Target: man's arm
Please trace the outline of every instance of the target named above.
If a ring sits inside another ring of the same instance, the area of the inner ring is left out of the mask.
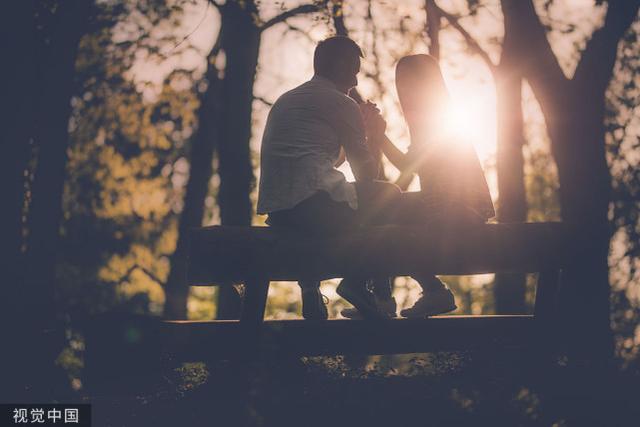
[[[357,104],[353,101],[349,100],[345,100],[341,108],[337,108],[334,112],[334,125],[339,136],[341,144],[346,154],[346,158],[349,162],[354,175],[357,181],[370,181],[377,177],[378,169],[377,164],[366,142],[366,136],[364,122]]]

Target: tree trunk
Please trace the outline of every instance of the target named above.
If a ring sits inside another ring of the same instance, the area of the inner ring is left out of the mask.
[[[189,288],[186,282],[188,238],[189,228],[201,226],[203,221],[205,200],[209,192],[209,184],[213,171],[213,161],[214,147],[219,138],[220,119],[220,107],[219,102],[221,83],[218,77],[218,70],[214,64],[217,52],[212,51],[207,62],[209,67],[207,73],[208,87],[202,98],[202,102],[198,112],[198,129],[192,140],[189,156],[190,162],[190,171],[185,193],[183,209],[179,217],[178,232],[178,237],[175,250],[170,259],[171,268],[166,287],[165,317],[172,319],[187,319],[187,301]]]
[[[491,71],[496,88],[497,112],[497,168],[499,195],[497,218],[499,222],[526,222],[527,209],[524,179],[524,163],[522,150],[525,142],[523,128],[523,116],[521,103],[522,77],[522,62],[527,46],[519,35],[518,23],[512,11],[515,0],[502,0],[501,5],[504,17],[504,37],[499,65],[494,65],[490,57],[461,25],[456,17],[439,8],[434,1],[426,0],[427,13],[436,14],[445,18],[465,39],[470,49],[480,56]],[[496,313],[521,313],[525,311],[525,294],[526,274],[498,273],[495,278],[494,291]]]
[[[558,168],[560,187],[560,201],[563,221],[582,225],[584,241],[580,250],[574,254],[573,268],[565,271],[560,298],[567,333],[573,337],[575,355],[594,357],[599,360],[610,356],[613,351],[613,340],[610,328],[610,288],[608,274],[608,257],[611,234],[608,214],[611,186],[611,179],[605,158],[604,93],[585,99],[590,91],[589,85],[576,85],[569,97],[575,101],[574,107],[564,116],[564,125],[552,127],[550,133],[555,135],[555,157]]]
[[[6,61],[9,65],[7,75],[3,82],[0,114],[3,119],[3,131],[2,135],[4,164],[0,170],[2,174],[0,179],[1,193],[5,215],[1,224],[2,246],[3,284],[0,311],[10,319],[14,316],[7,315],[17,308],[15,302],[22,272],[24,239],[23,232],[24,223],[23,219],[26,176],[30,155],[30,143],[34,121],[33,109],[35,105],[36,57],[36,43],[34,19],[35,9],[33,0],[27,0],[17,3],[13,13],[4,13],[2,27],[12,37],[9,41],[3,37]],[[14,42],[21,39],[21,43]]]
[[[35,6],[33,1],[26,0],[16,3],[11,13],[2,13],[2,23],[3,33],[11,36],[2,38],[8,74],[3,81],[3,95],[0,100],[2,108],[0,113],[3,120],[3,164],[0,182],[4,213],[2,224],[2,259],[3,273],[0,298],[0,317],[2,338],[5,343],[0,370],[2,381],[0,388],[0,401],[16,401],[18,393],[22,393],[25,386],[32,378],[24,378],[28,367],[24,367],[21,345],[23,341],[33,338],[33,334],[25,335],[30,332],[24,325],[14,323],[21,315],[21,291],[24,262],[23,210],[25,201],[25,172],[27,172],[34,119],[36,68],[36,38],[34,21]]]
[[[545,31],[535,11],[532,1],[513,1],[505,11],[517,20],[520,32],[528,47],[527,56],[523,71],[541,105],[552,144],[552,152],[558,168],[562,219],[582,226],[584,243],[574,255],[574,267],[563,272],[560,298],[566,337],[570,340],[573,355],[600,361],[608,359],[613,353],[613,341],[610,329],[608,263],[610,232],[608,217],[611,183],[605,155],[605,92],[612,75],[617,53],[618,42],[637,16],[640,1],[609,1],[604,26],[595,31],[588,43],[572,79],[567,79],[560,68],[547,40]]]
[[[16,289],[9,301],[14,314],[12,332],[16,339],[5,338],[17,352],[16,365],[11,365],[12,371],[6,379],[7,383],[21,386],[21,390],[16,389],[13,398],[28,392],[31,396],[50,397],[53,389],[60,385],[60,374],[53,364],[63,344],[63,331],[56,323],[55,298],[55,266],[61,216],[68,138],[68,122],[71,109],[75,61],[80,37],[84,34],[92,6],[91,2],[78,0],[60,2],[53,12],[26,2],[21,10],[24,21],[17,23],[24,26],[26,45],[18,44],[25,59],[17,73],[24,73],[12,85],[26,92],[24,99],[17,103],[11,137],[17,138],[13,143],[19,144],[19,157],[10,170],[15,177],[10,181],[17,186],[12,191],[13,216],[23,208],[23,196],[18,188],[28,155],[25,146],[30,139],[35,143],[37,159],[27,220],[26,252],[22,260],[17,259],[14,271],[16,281],[10,284]],[[19,225],[10,235],[14,239],[21,239],[14,233],[22,231],[22,219],[13,218],[11,225]]]
[[[524,46],[519,45],[514,33],[516,29],[510,15],[506,12],[504,22],[505,33],[500,62],[493,72],[496,89],[497,113],[497,172],[499,196],[496,219],[500,222],[525,222],[527,218],[527,208],[524,177],[523,147],[525,143],[523,124],[521,67],[518,59],[525,51]],[[516,314],[525,312],[526,273],[500,273],[495,275],[494,293],[496,314]],[[503,9],[508,1],[502,0]]]
[[[32,192],[32,200],[28,217],[28,269],[26,277],[25,291],[30,299],[30,309],[43,313],[48,313],[53,309],[52,305],[55,276],[55,264],[60,223],[62,215],[62,196],[64,187],[68,142],[68,123],[71,110],[70,101],[73,91],[75,61],[80,38],[84,32],[83,23],[88,20],[90,3],[80,0],[72,2],[61,2],[50,32],[45,35],[51,39],[49,43],[42,42],[41,49],[38,53],[41,60],[39,74],[42,84],[36,111],[36,122],[34,130],[34,137],[37,149],[37,162]]]
[[[349,31],[344,22],[344,2],[334,2],[331,11],[335,31],[337,36],[349,37]],[[378,165],[378,173],[376,177],[377,180],[386,181],[387,177],[381,153],[373,153],[377,159]],[[349,96],[359,104],[366,103],[356,87],[355,87],[349,91]],[[369,3],[369,10],[370,12],[371,3]],[[376,55],[375,50],[372,54]]]
[[[438,8],[434,0],[425,0],[425,5],[427,28],[426,28],[429,41],[429,54],[439,61],[440,59],[440,40],[441,18]]]
[[[250,148],[252,120],[253,87],[257,67],[260,44],[260,29],[256,24],[254,19],[257,12],[253,2],[244,3],[229,1],[222,7],[222,47],[226,56],[225,76],[222,91],[222,121],[224,125],[218,147],[220,187],[218,197],[222,225],[252,225],[252,204],[250,196],[255,184]],[[218,296],[218,319],[238,318],[240,305],[238,294],[233,287],[225,286],[220,288]]]
[[[498,132],[497,151],[497,169],[499,197],[497,211],[497,222],[525,222],[527,211],[524,180],[524,162],[522,149],[524,144],[521,102],[522,79],[512,73],[513,68],[500,66],[501,71],[497,72],[496,84],[497,100],[497,128]],[[495,277],[494,293],[496,314],[516,314],[526,312],[525,295],[526,273],[499,273]]]

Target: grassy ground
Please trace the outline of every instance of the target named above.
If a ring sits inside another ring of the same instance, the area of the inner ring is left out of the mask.
[[[259,363],[190,363],[176,370],[135,383],[127,379],[111,390],[96,391],[83,397],[93,404],[94,425],[102,426],[406,426],[640,426],[638,399],[640,395],[640,376],[637,372],[609,373],[599,378],[591,369],[573,370],[561,364],[541,367],[524,355],[513,352],[496,354],[445,353],[361,358],[308,358]]]

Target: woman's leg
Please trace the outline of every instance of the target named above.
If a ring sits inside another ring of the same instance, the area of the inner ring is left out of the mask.
[[[484,223],[485,219],[464,205],[454,201],[448,201],[438,197],[431,197],[418,190],[417,192],[403,192],[396,201],[396,208],[394,214],[393,223],[398,224],[432,226],[440,230],[450,228],[454,229],[462,226],[473,225],[478,225]]]
[[[446,234],[448,230],[454,230],[466,225],[479,224],[484,222],[479,216],[462,206],[428,198],[420,192],[413,192],[409,193],[403,193],[397,209],[396,223],[420,225],[439,230]],[[457,309],[454,296],[450,289],[435,275],[428,272],[412,276],[422,288],[422,294],[412,307],[402,310],[400,314],[404,317],[423,317],[441,314]]]

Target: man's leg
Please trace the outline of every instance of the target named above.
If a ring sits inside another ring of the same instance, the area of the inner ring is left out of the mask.
[[[380,310],[378,305],[374,296],[367,288],[367,279],[364,277],[345,277],[336,288],[336,293],[353,305],[355,309],[346,309],[341,312],[347,318],[363,317],[373,319],[385,319],[390,316]],[[354,315],[347,315],[351,313]]]
[[[396,222],[398,205],[403,197],[403,194],[399,187],[394,184],[383,181],[374,181],[370,182],[358,183],[356,185],[358,196],[358,213],[359,221],[364,225],[368,225],[372,226],[379,225],[392,224]]]
[[[324,235],[351,231],[358,227],[361,221],[359,213],[355,211],[346,203],[334,201],[327,193],[319,192],[311,203],[306,203],[304,209],[300,211],[300,217],[304,218],[305,224],[312,224],[316,232]],[[352,304],[367,318],[387,318],[378,309],[372,294],[368,291],[366,277],[351,276],[343,279],[336,290],[338,294]]]
[[[305,200],[293,208],[281,211],[270,213],[267,222],[270,226],[294,229],[303,233],[313,233],[314,224],[309,222],[309,215],[316,203],[315,196],[312,196],[312,198]],[[320,281],[314,280],[301,280],[297,282],[301,289],[302,303],[302,315],[305,320],[326,320],[329,316],[325,302],[325,297],[321,294],[320,287]]]
[[[396,312],[397,306],[395,299],[392,295],[392,282],[393,278],[387,277],[382,277],[380,278],[375,278],[370,281],[371,285],[369,290],[365,288],[362,289],[362,293],[367,293],[366,297],[369,304],[374,304],[378,310],[388,317],[395,317],[397,316]],[[346,308],[341,311],[341,316],[351,319],[357,319],[363,317],[357,307],[352,308]]]
[[[322,235],[352,231],[358,224],[357,213],[346,203],[336,202],[325,192],[320,191],[292,209],[271,214],[269,220],[269,224],[275,226],[286,226],[311,235]],[[359,277],[346,277],[340,284],[336,292],[362,311],[368,317],[382,317],[377,310],[372,296],[366,289],[366,279]],[[307,319],[318,319],[327,317],[325,304],[319,290],[319,281],[303,280],[298,283],[302,287],[303,307],[303,316]]]
[[[312,202],[305,204],[304,209],[300,213],[300,217],[304,219],[305,223],[313,226],[315,232],[324,235],[352,231],[361,223],[358,214],[346,202],[337,202],[324,192],[319,192]],[[335,291],[355,307],[366,317],[371,318],[380,318],[385,317],[378,310],[372,295],[367,289],[366,277],[344,277]]]
[[[392,296],[394,277],[373,278],[371,288],[379,309],[391,317],[396,317],[397,304],[395,298]]]
[[[393,184],[382,181],[374,181],[367,183],[359,183],[357,186],[358,191],[359,209],[358,215],[361,222],[365,225],[382,225],[392,223],[395,216],[395,209],[396,203],[401,194],[400,188]],[[371,280],[371,288],[373,300],[379,311],[390,317],[396,317],[396,302],[392,295],[392,289],[393,277],[376,277]],[[358,318],[363,317],[357,307],[355,309],[351,308],[344,309],[341,313],[344,317],[351,318]],[[367,296],[367,300],[371,301],[371,296]]]

